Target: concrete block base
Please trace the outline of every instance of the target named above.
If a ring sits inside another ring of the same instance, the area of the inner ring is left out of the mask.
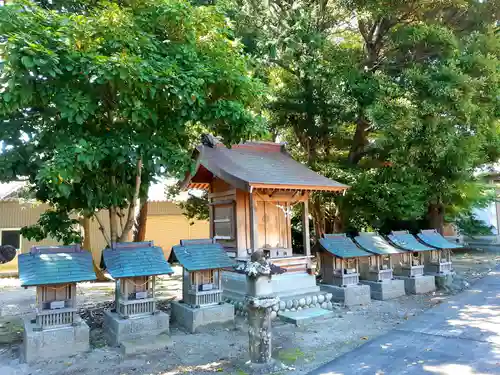
[[[399,297],[405,295],[405,282],[402,280],[388,280],[381,282],[362,280],[359,282],[370,287],[371,298],[377,300],[387,300]]]
[[[259,293],[263,296],[275,296],[281,299],[285,299],[300,295],[313,294],[318,294],[321,290],[316,284],[316,276],[305,273],[284,273],[286,274],[274,275],[270,278],[262,278],[259,282]],[[243,301],[247,291],[247,284],[246,275],[233,272],[222,271],[223,297],[233,300]]]
[[[406,294],[423,294],[437,290],[436,289],[435,280],[435,276],[423,275],[425,276],[412,277],[414,278],[398,276],[397,279],[404,280]]]
[[[103,325],[105,338],[109,346],[120,346],[124,341],[134,342],[146,337],[150,341],[154,340],[154,337],[160,335],[169,333],[169,315],[162,312],[158,311],[153,314],[135,317],[131,317],[127,319],[120,318],[117,313],[109,311],[105,311]]]
[[[452,286],[455,275],[454,271],[446,274],[437,274],[433,277],[435,277],[435,284],[437,289],[441,289],[442,290],[450,288]]]
[[[25,318],[23,322],[24,330],[24,338],[22,348],[21,357],[21,361],[30,363],[42,360],[59,357],[68,357],[83,352],[89,351],[89,328],[85,322],[81,320],[77,321],[74,326],[69,326],[50,328],[42,330],[34,330],[38,326],[32,322],[30,318]]]
[[[216,324],[222,324],[233,323],[235,314],[233,305],[228,303],[217,304],[217,305],[202,306],[198,308],[193,308],[186,304],[175,301],[174,300],[171,304],[173,320],[186,329],[188,332],[193,333],[197,332],[201,328]]]
[[[291,323],[298,327],[302,326],[318,321],[334,317],[333,311],[326,310],[321,308],[310,308],[294,312],[290,311],[284,312],[280,312],[278,315],[281,320],[286,322]]]
[[[333,297],[332,298],[333,301],[343,302],[347,306],[352,306],[369,304],[371,300],[370,295],[370,287],[367,285],[353,285],[346,287],[342,287],[330,285],[321,285],[321,290],[327,291],[331,293]]]

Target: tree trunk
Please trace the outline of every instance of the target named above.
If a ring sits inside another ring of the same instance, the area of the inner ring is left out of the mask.
[[[368,138],[367,136],[370,125],[369,121],[365,119],[363,115],[360,115],[357,121],[356,129],[351,147],[349,151],[348,158],[348,162],[353,165],[355,165],[359,163],[363,156],[367,145],[368,145]]]
[[[81,223],[83,230],[83,249],[84,249],[90,252],[92,251],[91,244],[91,229],[90,224],[91,216],[85,216],[81,219]],[[103,271],[101,270],[99,265],[93,260],[93,267],[98,281],[109,281],[104,275]]]
[[[437,203],[429,203],[427,217],[429,225],[431,229],[436,229],[442,235],[444,231],[444,205],[439,202]]]
[[[141,197],[141,206],[139,214],[136,220],[136,229],[134,235],[134,242],[140,242],[145,241],[148,210],[148,204],[147,197],[143,197],[142,199]]]
[[[110,233],[110,236],[111,244],[115,242],[119,242],[116,240],[118,239],[117,218],[118,218],[117,213],[116,207],[111,207],[107,210],[109,211]]]

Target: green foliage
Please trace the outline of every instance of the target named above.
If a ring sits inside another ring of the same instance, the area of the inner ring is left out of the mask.
[[[79,221],[68,216],[66,211],[55,211],[49,210],[42,214],[36,225],[22,228],[21,233],[23,237],[36,241],[41,241],[47,238],[52,238],[63,243],[65,245],[73,244],[82,242],[81,232],[76,229]]]
[[[252,75],[240,44],[231,39],[231,31],[223,15],[212,7],[201,6],[195,7],[182,0],[141,0],[121,5],[105,2],[90,3],[81,9],[50,10],[46,3],[42,7],[30,2],[0,7],[0,34],[6,36],[5,62],[0,80],[0,138],[4,140],[0,163],[0,180],[8,180],[22,176],[28,176],[39,200],[50,203],[56,211],[70,216],[75,211],[88,217],[103,209],[110,209],[110,230],[108,242],[125,239],[131,228],[136,200],[147,194],[148,184],[164,173],[177,176],[189,166],[191,149],[197,141],[201,130],[212,132],[230,143],[257,136],[263,131],[263,123],[258,114],[264,88]],[[53,232],[54,224],[43,221],[38,224],[48,226],[31,233],[34,239]],[[119,229],[117,221],[125,220]]]
[[[317,224],[317,235],[324,231],[383,227],[387,223],[397,221],[421,222],[423,226],[441,228],[445,214],[450,219],[470,209],[481,191],[474,180],[474,171],[482,165],[497,161],[499,154],[500,43],[495,28],[500,7],[497,1],[342,1],[338,2],[297,0],[289,2],[272,2],[267,6],[247,0],[226,0],[221,5],[236,22],[237,32],[253,55],[261,74],[270,86],[272,100],[267,108],[273,133],[289,143],[295,156],[319,172],[353,186],[346,196],[315,194],[311,211]]]
[[[459,215],[455,223],[458,227],[460,232],[468,236],[473,238],[476,236],[488,235],[492,235],[494,227],[487,225],[484,221],[477,218],[477,216],[470,212]]]

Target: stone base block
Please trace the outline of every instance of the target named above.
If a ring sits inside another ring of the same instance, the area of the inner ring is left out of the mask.
[[[405,295],[405,284],[403,280],[388,280],[381,282],[362,280],[359,282],[370,287],[371,298],[377,300],[387,300],[399,297]]]
[[[74,326],[53,328],[41,330],[34,330],[38,326],[31,322],[31,318],[25,318],[23,322],[24,328],[24,338],[22,348],[21,357],[21,361],[30,363],[57,357],[68,357],[89,350],[89,328],[84,321],[78,320]]]
[[[309,294],[318,294],[321,290],[316,284],[316,276],[305,273],[294,273],[286,274],[274,275],[270,278],[266,280],[260,281],[259,290],[262,296],[275,296],[281,299],[286,299],[295,296]],[[246,275],[228,271],[222,272],[223,296],[232,300],[242,301],[247,293],[247,284]],[[263,281],[267,281],[267,285],[262,285]]]
[[[293,312],[291,311],[285,312],[280,312],[278,315],[281,320],[293,324],[297,327],[307,325],[307,324],[331,318],[334,316],[334,312],[319,308],[311,308]]]
[[[331,293],[333,297],[332,298],[333,301],[343,302],[347,306],[352,306],[369,304],[371,300],[370,295],[370,287],[367,285],[353,285],[346,287],[342,287],[330,285],[321,285],[321,290],[327,291]]]
[[[406,294],[423,294],[437,290],[436,289],[435,280],[434,276],[425,275],[423,276],[414,277],[412,278],[408,277],[404,277],[398,276],[397,279],[404,280]]]
[[[174,301],[171,304],[173,320],[186,329],[188,332],[193,333],[197,332],[201,328],[216,324],[225,324],[234,322],[234,305],[227,303],[218,304],[216,305],[204,306],[197,308],[193,308],[186,304]]]
[[[105,338],[109,346],[118,346],[125,341],[134,341],[146,338],[153,340],[155,336],[169,333],[169,315],[163,312],[158,311],[153,314],[135,317],[131,317],[127,319],[121,318],[117,313],[109,311],[105,311],[103,325]]]
[[[434,276],[435,278],[435,284],[437,289],[447,289],[451,287],[452,286],[455,275],[454,271],[449,273],[445,274],[438,274]]]

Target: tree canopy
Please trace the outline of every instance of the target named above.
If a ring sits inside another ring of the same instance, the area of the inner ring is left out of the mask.
[[[258,115],[264,89],[259,80],[253,77],[240,43],[231,39],[231,29],[224,16],[213,7],[196,7],[183,0],[143,0],[120,5],[96,2],[84,12],[46,9],[43,5],[25,2],[0,8],[0,35],[5,36],[4,63],[0,79],[0,103],[2,151],[0,155],[0,178],[7,181],[25,177],[33,184],[37,200],[50,203],[52,209],[42,216],[38,226],[25,230],[24,235],[38,239],[51,235],[65,242],[78,240],[79,232],[72,229],[77,219],[74,215],[99,218],[98,211],[109,210],[109,233],[101,227],[108,243],[126,240],[132,228],[137,198],[145,194],[150,181],[163,174],[180,175],[189,165],[190,153],[201,132],[213,132],[229,143],[257,136],[262,130],[262,122]]]
[[[400,225],[405,221],[424,221],[423,225],[442,229],[445,214],[457,215],[482,198],[485,188],[474,179],[476,167],[498,160],[499,153],[499,79],[500,47],[496,26],[499,19],[499,4],[495,1],[338,1],[269,1],[265,7],[259,1],[231,0],[222,5],[238,25],[238,34],[255,57],[256,65],[267,67],[261,72],[274,97],[268,107],[271,130],[283,140],[288,140],[296,156],[318,171],[352,186],[345,197],[320,194],[315,195],[312,208],[318,234],[336,230],[371,228]]]

